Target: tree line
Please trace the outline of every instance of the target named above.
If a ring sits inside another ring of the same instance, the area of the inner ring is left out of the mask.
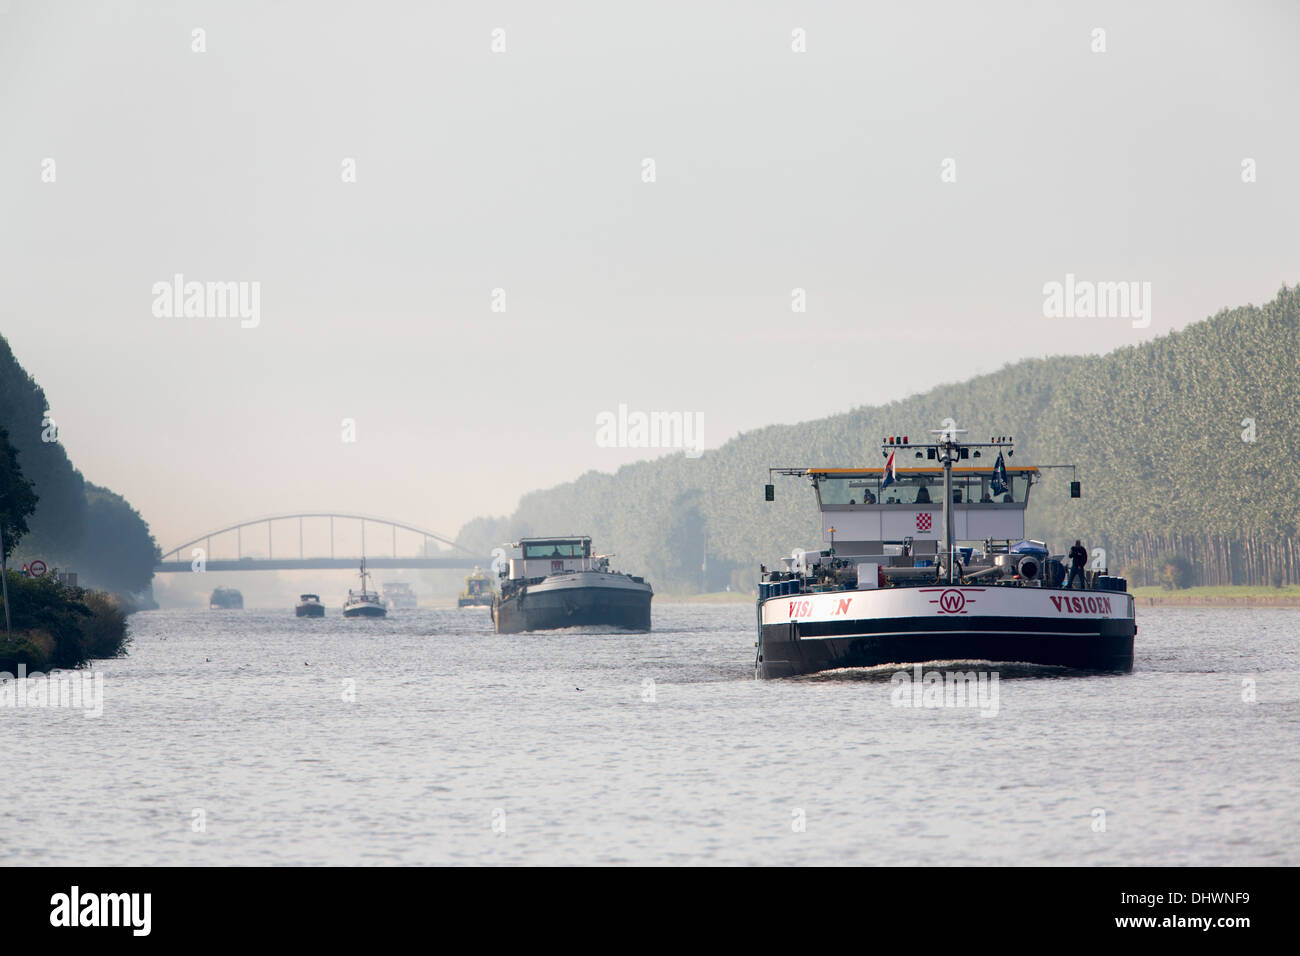
[[[570,483],[526,494],[512,515],[470,521],[460,532],[459,543],[483,552],[522,535],[577,530],[594,535],[597,548],[618,552],[617,564],[648,575],[660,591],[690,592],[721,587],[752,589],[760,561],[770,564],[793,547],[821,547],[814,497],[797,479],[778,479],[775,502],[762,499],[769,465],[880,465],[879,437],[904,429],[923,434],[951,417],[972,436],[1013,434],[1017,444],[1013,464],[1078,463],[1083,496],[1068,497],[1069,471],[1047,471],[1031,496],[1026,530],[1064,552],[1075,538],[1105,549],[1112,574],[1129,567],[1155,583],[1169,554],[1188,564],[1183,583],[1273,584],[1297,582],[1297,507],[1300,497],[1295,396],[1300,390],[1300,288],[1283,287],[1272,302],[1227,310],[1168,335],[1099,356],[1059,356],[1021,361],[962,383],[942,385],[902,400],[795,425],[775,425],[743,434],[696,459],[680,454],[624,466],[612,474],[591,471]]]
[[[111,591],[134,601],[146,600],[159,551],[146,522],[122,496],[88,481],[72,464],[57,436],[57,423],[49,413],[51,407],[41,387],[20,365],[6,340],[0,336],[0,424],[13,455],[0,457],[0,486],[17,481],[28,482],[37,500],[25,519],[25,532],[12,550],[11,567],[40,557],[48,566],[76,572],[82,584]],[[0,499],[0,517],[20,511],[17,501]]]

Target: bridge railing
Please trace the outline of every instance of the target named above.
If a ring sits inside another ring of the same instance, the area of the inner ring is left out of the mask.
[[[353,513],[321,512],[307,512],[256,517],[204,533],[163,553],[159,567],[183,563],[188,567],[195,555],[190,550],[203,543],[202,555],[208,569],[216,570],[218,564],[223,566],[232,562],[212,560],[212,539],[234,532],[236,539],[236,564],[241,566],[250,561],[256,562],[261,569],[268,569],[268,562],[278,564],[290,559],[283,556],[279,559],[275,557],[273,543],[273,526],[274,522],[299,521],[297,566],[308,567],[333,566],[303,563],[326,560],[355,564],[361,555],[350,557],[336,555],[335,521],[360,522],[361,552],[372,565],[381,558],[367,554],[366,529],[368,524],[385,526],[390,529],[392,537],[392,560],[417,561],[448,560],[429,553],[431,540],[447,546],[460,568],[467,559],[484,560],[445,536],[408,523],[378,516]],[[307,555],[304,545],[304,521],[312,519],[329,519],[329,557]],[[242,544],[244,528],[266,526],[267,554],[265,558],[244,558]],[[401,558],[397,553],[397,534],[399,530],[422,536],[421,554],[413,558]],[[444,565],[407,565],[402,566],[440,566]]]

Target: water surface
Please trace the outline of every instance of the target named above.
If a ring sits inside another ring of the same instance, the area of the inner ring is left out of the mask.
[[[576,631],[496,637],[485,609],[396,611],[386,620],[297,620],[290,611],[157,611],[133,615],[131,655],[94,666],[105,675],[104,715],[94,720],[70,710],[0,709],[10,753],[1,789],[0,852],[9,864],[907,864],[1300,864],[1300,609],[1140,609],[1135,673],[1123,676],[1082,676],[1022,668],[1000,672],[997,716],[981,717],[979,709],[895,707],[890,668],[779,681],[753,680],[753,607],[657,604],[651,635]]]

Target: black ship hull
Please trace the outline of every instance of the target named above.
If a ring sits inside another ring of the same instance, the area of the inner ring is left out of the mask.
[[[650,610],[653,593],[649,588],[611,587],[570,587],[546,590],[525,587],[505,597],[498,597],[491,606],[496,633],[513,633],[584,626],[602,626],[638,631],[650,631]]]
[[[386,616],[386,609],[381,606],[370,605],[347,606],[342,612],[342,616],[346,618],[382,618]]]
[[[319,618],[325,616],[325,609],[323,605],[317,604],[311,604],[307,605],[300,605],[295,608],[295,612],[297,617]]]
[[[234,589],[218,588],[211,595],[209,608],[215,610],[242,610],[244,606],[242,593]]]
[[[835,669],[937,661],[983,661],[1058,666],[1077,670],[1120,673],[1132,671],[1136,627],[1132,618],[1072,621],[1011,617],[955,618],[906,618],[846,620],[833,622],[793,622],[763,625],[756,669],[758,677],[779,678]]]

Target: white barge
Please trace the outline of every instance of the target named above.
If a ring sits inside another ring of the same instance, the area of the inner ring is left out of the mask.
[[[882,442],[886,466],[858,468],[778,468],[771,471],[811,480],[822,516],[823,550],[794,552],[777,571],[763,568],[758,601],[757,677],[783,677],[833,669],[938,661],[980,661],[1053,665],[1081,670],[1130,672],[1136,631],[1134,604],[1124,581],[1097,569],[1084,589],[1063,589],[1065,567],[1036,542],[1025,542],[1025,509],[1040,468],[1006,465],[1004,455],[1014,455],[1011,438],[975,444],[957,440],[962,431],[948,427],[934,442],[913,444],[905,437],[893,436]],[[901,467],[895,458],[906,452],[926,461],[919,467]],[[996,450],[997,461],[981,467],[973,461]],[[1071,482],[1071,495],[1078,497],[1079,482]]]

